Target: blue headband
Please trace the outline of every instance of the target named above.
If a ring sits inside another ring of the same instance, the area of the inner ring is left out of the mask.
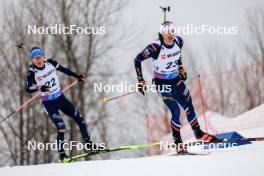
[[[44,56],[44,51],[40,49],[34,49],[31,53],[31,57],[32,59],[37,56],[40,55]]]

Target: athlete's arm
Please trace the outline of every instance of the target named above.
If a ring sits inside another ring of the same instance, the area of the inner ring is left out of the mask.
[[[178,68],[180,76],[181,79],[185,81],[186,79],[187,81],[187,74],[183,66],[182,59],[182,57],[180,57],[178,61]],[[182,49],[184,41],[183,43],[183,41],[181,37],[177,36],[176,35],[175,41],[176,39],[177,45],[178,45],[180,49]]]
[[[182,38],[178,36],[177,35],[175,39],[176,41],[176,42],[180,49],[182,49],[184,43]],[[183,68],[182,58],[179,58],[178,62],[178,66],[179,70],[181,68]]]
[[[31,94],[37,92],[38,90],[37,84],[36,84],[34,72],[31,70],[29,70],[27,74],[26,89],[27,92]]]
[[[145,88],[145,80],[143,78],[141,62],[151,57],[155,59],[156,58],[158,57],[160,49],[158,44],[154,43],[153,43],[149,45],[141,52],[140,52],[134,60],[134,63],[136,71],[138,82],[138,89],[144,96]]]
[[[155,59],[158,57],[160,49],[160,45],[156,43],[153,43],[149,45],[141,52],[140,52],[134,60],[134,63],[137,75],[137,79],[139,80],[143,79],[142,71],[141,62],[151,57]]]
[[[81,82],[86,80],[87,79],[85,75],[79,74],[76,73],[65,67],[61,65],[56,61],[52,59],[50,59],[46,60],[50,63],[58,70],[69,76],[71,76],[77,78],[79,82],[80,81]]]
[[[46,60],[53,65],[56,69],[57,70],[69,76],[71,76],[77,78],[78,78],[78,74],[65,67],[62,65],[61,65],[56,61],[52,59],[50,59]]]

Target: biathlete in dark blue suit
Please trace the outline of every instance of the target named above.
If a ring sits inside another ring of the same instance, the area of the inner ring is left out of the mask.
[[[71,159],[67,156],[63,147],[64,141],[64,134],[66,129],[65,124],[62,118],[59,113],[59,110],[65,114],[70,117],[76,122],[80,129],[83,139],[86,144],[92,148],[94,144],[90,140],[90,136],[87,130],[87,127],[84,119],[77,108],[62,94],[58,77],[56,71],[57,70],[67,75],[78,79],[78,81],[85,81],[86,77],[83,75],[75,73],[61,65],[56,61],[52,59],[45,59],[43,50],[37,47],[33,47],[31,51],[31,56],[33,64],[28,71],[27,78],[26,91],[31,94],[40,91],[41,95],[42,102],[47,112],[50,119],[57,128],[57,140],[59,148],[59,157],[62,162],[69,162]]]
[[[148,58],[152,58],[153,62],[154,76],[154,80],[157,87],[158,92],[164,102],[171,112],[172,116],[171,122],[171,126],[175,144],[176,144],[179,153],[180,152],[184,151],[183,145],[178,145],[183,143],[180,134],[181,125],[179,117],[180,117],[180,110],[178,104],[186,111],[187,119],[190,124],[192,128],[196,138],[202,140],[210,142],[219,141],[215,136],[206,133],[202,131],[198,122],[196,114],[192,103],[192,99],[189,91],[184,82],[187,78],[187,75],[184,69],[182,61],[182,54],[181,50],[183,46],[183,41],[181,37],[175,35],[175,27],[172,22],[163,22],[163,28],[168,30],[160,33],[159,34],[159,40],[147,46],[143,51],[139,53],[135,59],[135,67],[139,86],[139,90],[144,96],[144,90],[145,82],[143,78],[141,66],[141,62]],[[164,91],[164,88],[161,87],[165,85],[169,85],[171,90],[169,91]]]

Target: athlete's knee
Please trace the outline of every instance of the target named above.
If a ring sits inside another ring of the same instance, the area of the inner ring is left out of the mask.
[[[176,106],[168,106],[169,109],[171,113],[172,117],[172,119],[179,119],[180,115],[180,108],[179,110],[178,105],[174,105]]]
[[[80,117],[77,122],[78,123],[80,127],[82,127],[86,128],[87,126],[85,120],[81,117]]]
[[[194,114],[195,112],[194,113],[194,109],[193,105],[192,105],[185,107],[184,110],[187,116],[190,115]]]
[[[192,103],[192,98],[189,90],[186,86],[182,94],[184,96],[185,102],[189,103],[187,104]]]
[[[165,103],[168,107],[172,114],[173,118],[179,118],[180,114],[180,110],[177,103],[174,99],[172,100],[173,99],[169,99],[165,101]]]
[[[75,107],[74,110],[73,116],[77,118],[80,117],[81,117],[81,113],[79,111],[77,107]]]
[[[86,123],[84,118],[80,116],[76,116],[74,119],[80,127],[86,127]]]
[[[179,119],[180,115],[180,109],[178,108],[176,108],[171,111],[173,118],[175,118]]]
[[[83,118],[81,113],[79,112],[77,108],[75,108],[74,117],[73,117],[76,122],[81,125],[85,125],[86,124],[84,118]]]

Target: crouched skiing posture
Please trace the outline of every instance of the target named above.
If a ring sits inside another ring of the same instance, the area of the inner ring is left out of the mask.
[[[178,104],[182,106],[186,113],[187,119],[191,126],[195,136],[197,139],[206,141],[210,142],[219,141],[216,137],[208,134],[202,131],[199,125],[195,111],[192,103],[192,99],[189,91],[184,82],[187,78],[187,74],[184,69],[182,61],[182,54],[181,50],[183,46],[183,41],[181,37],[175,35],[174,27],[172,22],[167,21],[162,24],[164,28],[169,30],[159,33],[159,39],[155,42],[149,45],[141,52],[137,56],[134,61],[136,70],[139,88],[139,90],[144,96],[144,91],[145,81],[142,74],[141,63],[144,59],[153,58],[154,77],[154,81],[157,87],[158,93],[172,114],[171,125],[174,141],[177,147],[178,152],[182,152],[185,148],[181,147],[182,141],[180,133],[181,126],[179,116],[180,118],[180,110]],[[171,90],[170,91],[166,91],[161,87],[165,85],[169,85]]]
[[[33,64],[28,71],[27,78],[26,91],[31,94],[40,91],[41,95],[42,102],[47,112],[50,119],[57,128],[57,140],[59,148],[59,157],[62,162],[68,162],[72,159],[67,156],[63,148],[64,140],[64,134],[66,129],[65,124],[62,118],[59,113],[59,110],[65,114],[70,117],[76,122],[80,129],[83,139],[86,144],[92,148],[94,144],[90,140],[90,136],[87,130],[87,127],[84,119],[77,108],[62,94],[58,77],[56,71],[57,70],[69,76],[75,77],[80,81],[85,81],[86,77],[80,74],[76,74],[67,68],[61,65],[56,61],[52,59],[45,59],[43,50],[37,47],[33,47],[31,51],[31,56]]]

